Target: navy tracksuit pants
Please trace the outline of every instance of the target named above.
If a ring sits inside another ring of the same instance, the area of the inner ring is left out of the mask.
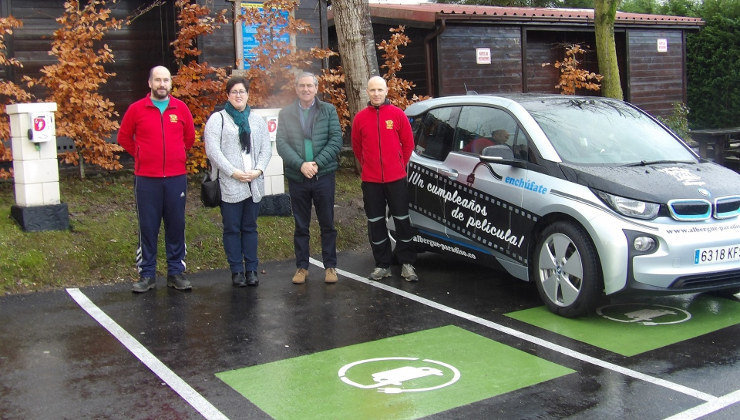
[[[139,227],[139,246],[136,257],[136,263],[141,277],[156,277],[156,272],[158,236],[162,220],[164,222],[165,243],[167,262],[167,275],[181,274],[187,268],[184,261],[186,252],[185,237],[185,208],[187,192],[187,175],[159,178],[135,176],[135,195]]]

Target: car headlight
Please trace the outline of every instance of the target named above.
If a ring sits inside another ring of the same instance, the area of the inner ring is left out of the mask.
[[[659,211],[660,205],[656,203],[647,202],[623,197],[600,191],[598,191],[598,196],[615,211],[627,217],[630,217],[642,219],[652,219],[656,217]]]
[[[655,239],[649,236],[637,236],[633,241],[633,246],[634,250],[643,253],[648,253],[657,248]]]

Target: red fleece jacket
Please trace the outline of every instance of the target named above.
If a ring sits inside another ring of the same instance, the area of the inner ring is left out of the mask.
[[[131,104],[124,115],[117,137],[118,143],[130,154],[135,158],[135,175],[151,177],[166,177],[186,174],[187,151],[192,147],[195,137],[194,125],[192,115],[184,102],[171,96],[168,106],[162,114],[148,96]]]
[[[362,168],[361,179],[367,182],[386,183],[396,181],[406,176],[406,167],[410,159],[414,146],[412,130],[408,119],[404,112],[399,108],[386,102],[377,108],[371,105],[360,111],[355,117],[352,127],[352,145],[353,151]]]

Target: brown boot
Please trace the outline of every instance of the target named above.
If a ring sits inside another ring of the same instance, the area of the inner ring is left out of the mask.
[[[301,284],[305,283],[308,273],[307,269],[303,268],[298,268],[292,279],[292,283],[297,284]]]
[[[325,273],[325,283],[335,283],[339,280],[338,279],[335,267],[329,267],[331,268],[326,268]]]

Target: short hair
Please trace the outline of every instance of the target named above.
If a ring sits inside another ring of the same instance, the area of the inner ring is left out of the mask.
[[[157,65],[157,66],[152,67],[149,72],[149,75],[148,80],[150,80],[151,81],[153,77],[153,72],[157,69],[162,69],[167,71],[170,75],[171,78],[171,73],[167,67],[161,65]]]
[[[226,86],[226,94],[230,93],[231,89],[237,84],[243,84],[247,93],[249,93],[250,81],[244,77],[240,76],[233,76],[227,81]]]
[[[318,80],[317,76],[313,73],[307,71],[303,71],[298,74],[295,79],[295,84],[298,85],[298,81],[302,78],[306,77],[310,77],[313,79],[314,85],[318,86]]]

